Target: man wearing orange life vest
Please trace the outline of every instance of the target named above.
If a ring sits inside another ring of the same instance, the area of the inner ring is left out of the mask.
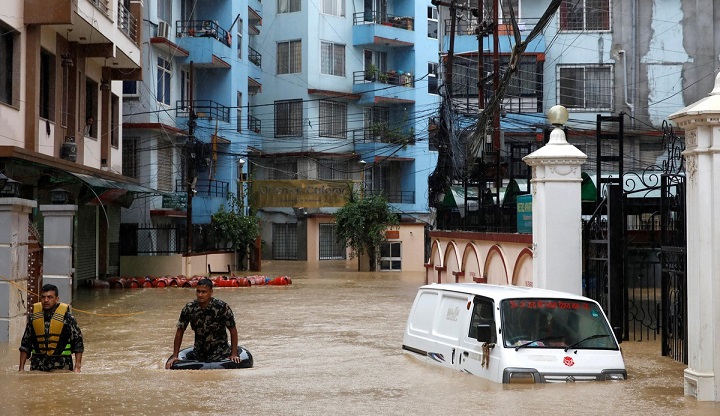
[[[23,371],[28,357],[31,357],[31,370],[47,371],[64,369],[80,373],[82,355],[84,348],[82,334],[76,320],[69,311],[69,305],[59,302],[58,289],[55,285],[47,284],[41,288],[40,302],[33,304],[33,313],[29,316],[27,325],[20,346],[20,356],[19,371]],[[75,365],[73,365],[72,354],[75,354]]]

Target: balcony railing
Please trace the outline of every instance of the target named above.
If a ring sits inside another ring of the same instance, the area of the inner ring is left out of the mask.
[[[401,145],[415,145],[416,141],[414,133],[402,133],[392,130],[387,130],[384,132],[373,131],[376,129],[369,128],[367,129],[353,130],[352,132],[353,144],[364,143],[383,143]]]
[[[254,64],[258,67],[261,67],[261,63],[262,55],[254,49],[252,47],[248,47],[248,59]]]
[[[361,84],[371,82],[377,82],[382,84],[403,86],[412,88],[414,85],[414,79],[411,73],[406,73],[402,71],[394,70],[384,72],[376,71],[368,69],[364,71],[357,71],[353,72],[353,84]]]
[[[365,12],[354,13],[354,18],[353,25],[378,24],[413,31],[414,29],[414,18],[410,16],[395,16],[375,11],[365,11]]]
[[[110,8],[109,6],[110,0],[89,0],[90,3],[94,5],[97,9],[107,16],[110,17]]]
[[[259,119],[250,115],[248,115],[248,129],[256,133],[260,133],[261,131],[261,127],[262,121]]]
[[[216,180],[198,179],[195,185],[196,195],[198,197],[204,196],[211,197],[218,197],[227,198],[229,190],[229,182]],[[175,192],[187,192],[187,183],[181,179],[177,179],[175,185]]]
[[[192,20],[188,21],[176,21],[176,36],[181,37],[185,36],[192,37],[208,37],[216,39],[227,46],[231,46],[232,43],[231,34],[227,31],[219,26],[217,22],[212,20]]]
[[[118,27],[127,37],[136,42],[137,42],[137,20],[124,5],[122,1],[118,1]]]
[[[366,189],[364,195],[384,196],[388,203],[415,204],[415,191],[389,191],[380,189],[376,189],[372,190]]]
[[[192,100],[192,106],[193,110],[199,119],[215,120],[215,119],[226,122],[230,122],[230,108],[220,104],[211,100]],[[176,100],[176,117],[189,117],[190,106],[191,102],[188,100]]]

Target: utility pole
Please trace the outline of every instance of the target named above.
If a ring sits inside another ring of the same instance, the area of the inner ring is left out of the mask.
[[[495,97],[499,92],[500,81],[499,70],[499,0],[493,0],[493,20],[494,24],[493,45],[493,85]],[[500,165],[500,124],[499,111],[495,111],[493,118],[493,148],[495,155],[495,172],[496,206],[499,207],[500,203],[501,172]]]
[[[196,141],[194,135],[195,128],[197,124],[197,117],[194,111],[193,100],[194,73],[193,68],[193,61],[190,62],[189,81],[188,106],[189,110],[188,133],[188,141],[186,144],[186,178],[187,200],[186,223],[186,253],[191,253],[193,245],[193,231],[192,212],[194,189],[196,182]]]

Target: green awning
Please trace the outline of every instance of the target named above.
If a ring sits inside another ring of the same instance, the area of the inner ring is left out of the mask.
[[[158,196],[164,194],[157,190],[133,183],[124,181],[114,180],[72,172],[67,172],[69,173],[84,183],[89,192],[81,192],[81,198],[86,201],[90,205],[101,205],[109,203],[115,203],[127,208],[131,205],[135,197],[140,196]]]

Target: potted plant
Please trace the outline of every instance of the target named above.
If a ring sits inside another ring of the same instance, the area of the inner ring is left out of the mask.
[[[384,84],[387,84],[388,82],[389,77],[388,73],[380,73],[379,76],[379,81]]]
[[[369,63],[369,66],[366,67],[365,72],[365,80],[368,81],[375,81],[376,79],[377,74],[377,70],[376,66],[372,63]]]

